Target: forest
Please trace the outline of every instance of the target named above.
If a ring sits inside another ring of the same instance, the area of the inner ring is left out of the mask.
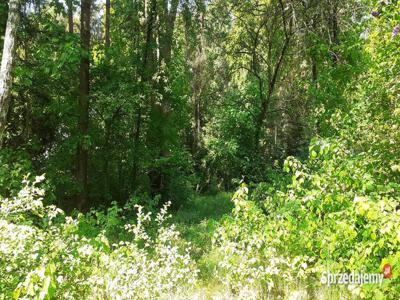
[[[200,299],[300,299],[400,299],[400,0],[0,0],[0,299]]]

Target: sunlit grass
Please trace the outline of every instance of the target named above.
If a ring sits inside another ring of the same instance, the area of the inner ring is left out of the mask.
[[[211,219],[216,221],[220,219],[225,215],[230,213],[233,208],[233,204],[230,199],[232,195],[231,193],[223,192],[214,195],[210,195],[202,196],[196,195],[191,197],[185,204],[173,217],[173,223],[181,223],[189,225],[194,224],[198,224],[205,220],[211,220]]]
[[[199,279],[198,284],[191,295],[181,298],[178,294],[174,299],[228,300],[235,299],[241,299],[219,281],[216,275],[218,264],[222,259],[222,252],[212,247],[212,238],[217,227],[222,223],[225,218],[231,217],[231,212],[234,206],[231,199],[232,193],[222,192],[215,195],[195,195],[177,212],[172,217],[171,222],[175,224],[185,240],[191,243],[192,247],[191,255],[196,261],[199,272]],[[269,292],[262,291],[261,289],[249,292],[249,299],[275,299],[304,300],[319,299],[323,300],[342,299],[358,299],[351,296],[345,287],[340,288],[332,286],[330,287],[325,286],[321,287],[318,282],[311,282],[311,284],[299,283],[298,284],[288,283],[283,280],[281,282],[277,282],[275,288]]]

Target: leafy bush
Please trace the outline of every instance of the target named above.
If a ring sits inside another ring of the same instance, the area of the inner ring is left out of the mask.
[[[399,271],[400,215],[398,208],[400,204],[398,177],[382,176],[380,168],[373,168],[373,154],[369,160],[364,153],[358,153],[345,145],[345,140],[321,140],[312,142],[310,149],[310,159],[302,163],[290,157],[285,161],[284,169],[293,176],[290,184],[278,191],[266,184],[262,184],[249,196],[247,185],[243,185],[233,197],[234,204],[233,217],[226,220],[218,230],[214,245],[223,254],[218,270],[219,279],[241,298],[253,297],[257,298],[268,292],[285,293],[279,285],[285,282],[285,287],[300,281],[305,285],[310,283],[304,279],[314,278],[309,289],[322,288],[318,283],[322,272],[341,273],[361,272],[368,273],[382,273],[382,267],[389,262],[393,269],[393,278],[385,281],[382,286],[373,285],[349,286],[349,292],[362,298],[377,299],[389,298],[394,300],[399,291],[400,275]],[[398,172],[396,168],[388,172]]]
[[[137,299],[144,298],[148,299],[156,297],[167,297],[176,294],[183,295],[189,286],[196,283],[197,272],[189,254],[190,248],[186,246],[182,251],[182,242],[179,237],[179,232],[176,231],[174,225],[167,227],[163,225],[167,215],[167,209],[170,203],[167,203],[156,216],[156,222],[158,225],[157,234],[152,238],[146,230],[145,225],[151,221],[151,213],[146,214],[142,211],[142,207],[138,207],[137,224],[126,226],[127,230],[134,234],[134,242],[120,242],[119,247],[114,250],[111,255],[102,257],[103,268],[106,270],[106,274],[99,277],[96,282],[100,283],[99,287],[99,293],[105,294],[114,299]],[[142,244],[142,248],[137,246]]]
[[[0,195],[6,196],[15,195],[19,192],[22,187],[21,183],[25,175],[32,172],[33,168],[28,156],[24,152],[20,151],[15,151],[6,149],[0,150]]]
[[[380,12],[370,24],[365,59],[369,60],[370,68],[342,94],[347,103],[338,109],[330,108],[330,117],[317,115],[329,128],[324,137],[311,140],[308,159],[301,161],[289,156],[282,167],[291,180],[285,185],[285,176],[273,183],[260,183],[250,195],[244,185],[234,197],[233,218],[223,224],[216,239],[215,247],[225,254],[219,269],[221,280],[231,287],[239,294],[244,291],[251,291],[259,297],[265,288],[279,281],[293,282],[293,278],[303,279],[312,278],[302,282],[310,289],[322,289],[319,279],[323,272],[338,273],[362,272],[382,274],[382,267],[388,262],[393,270],[392,279],[384,279],[382,285],[368,284],[344,287],[351,296],[370,299],[397,299],[400,292],[400,234],[400,180],[399,171],[400,143],[399,79],[400,71],[398,61],[399,37],[396,25],[399,21],[398,9],[400,4],[395,1],[379,1]],[[278,267],[279,277],[264,266]]]
[[[218,264],[217,275],[220,281],[235,295],[241,299],[257,299],[273,295],[281,293],[292,284],[305,275],[304,270],[307,266],[303,257],[291,258],[279,251],[281,232],[274,233],[274,224],[270,223],[267,217],[254,201],[249,200],[247,187],[244,183],[232,198],[235,205],[232,218],[226,219],[216,232],[214,238],[214,246],[221,254],[221,260]],[[286,287],[280,286],[284,280]]]
[[[5,300],[9,298],[22,299],[30,298],[41,299],[82,299],[96,297],[115,299],[147,299],[176,294],[183,294],[196,283],[197,270],[189,255],[190,246],[181,240],[174,226],[165,224],[169,203],[165,205],[155,219],[151,220],[151,213],[144,213],[142,206],[136,206],[137,212],[136,223],[125,226],[133,241],[123,241],[112,245],[101,230],[95,237],[85,237],[80,223],[91,224],[86,220],[94,217],[80,215],[76,218],[65,216],[64,212],[53,206],[43,206],[44,190],[37,186],[44,179],[41,175],[32,183],[24,179],[24,187],[17,196],[10,199],[2,199],[0,213],[0,273],[5,275],[0,277],[0,293]],[[115,217],[112,213],[110,218]]]

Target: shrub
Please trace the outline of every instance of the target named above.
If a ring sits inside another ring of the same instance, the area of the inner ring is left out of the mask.
[[[220,281],[235,295],[241,299],[257,299],[281,293],[283,292],[284,287],[280,286],[285,281],[286,288],[297,280],[304,277],[304,269],[308,266],[304,263],[304,259],[300,257],[291,258],[280,252],[280,240],[282,231],[275,235],[273,230],[274,224],[269,223],[267,217],[257,205],[254,201],[250,201],[248,197],[248,190],[247,186],[243,184],[240,189],[236,192],[232,199],[235,205],[232,218],[226,220],[217,230],[214,239],[214,247],[220,251],[222,260],[218,263],[217,274]]]
[[[0,293],[6,299],[13,297],[17,299],[33,298],[38,299],[83,299],[95,297],[114,299],[147,299],[177,294],[181,295],[196,283],[197,270],[189,255],[190,246],[181,240],[174,226],[165,224],[169,203],[163,207],[154,220],[151,219],[151,213],[144,213],[142,206],[136,206],[137,212],[136,223],[124,226],[132,236],[131,241],[124,241],[111,245],[103,231],[93,227],[97,235],[86,237],[89,221],[92,216],[79,215],[75,218],[65,216],[64,212],[53,206],[43,206],[44,190],[37,185],[45,178],[41,175],[32,182],[24,179],[24,187],[15,197],[2,200],[0,210],[0,273],[5,275],[0,277]],[[85,232],[81,231],[83,221],[86,225]],[[112,212],[110,218],[116,216]]]

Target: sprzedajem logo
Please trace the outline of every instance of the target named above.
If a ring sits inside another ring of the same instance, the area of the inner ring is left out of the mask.
[[[352,285],[375,284],[382,284],[384,276],[383,274],[373,273],[362,273],[364,272],[358,273],[353,272],[351,273],[338,273],[322,272],[320,280],[322,284],[333,285]]]
[[[383,267],[382,273],[383,271],[383,276],[385,279],[389,279],[392,278],[392,268],[390,264],[388,263],[386,263]]]
[[[372,273],[362,273],[364,272],[358,273],[353,272],[351,273],[338,273],[322,272],[320,280],[322,284],[333,285],[351,285],[355,284],[359,285],[366,284],[382,284],[383,279],[392,279],[392,268],[390,264],[386,263],[382,269],[382,274]]]

